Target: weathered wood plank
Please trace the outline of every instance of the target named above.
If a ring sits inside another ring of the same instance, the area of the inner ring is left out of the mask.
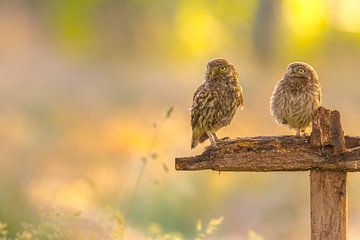
[[[292,136],[286,136],[268,137],[241,138],[221,143],[217,148],[210,148],[200,155],[191,157],[176,158],[175,163],[176,170],[203,170],[228,171],[251,171],[258,172],[281,171],[304,171],[317,169],[318,170],[336,170],[353,172],[360,171],[360,149],[356,149],[357,143],[360,145],[360,138],[350,137],[345,137],[346,141],[350,141],[349,146],[355,148],[354,151],[345,151],[337,156],[329,155],[322,153],[320,149],[314,148],[310,143],[310,138],[299,138]]]
[[[346,146],[346,148],[350,148],[348,149],[358,147],[360,146],[360,137],[358,136],[345,136]]]

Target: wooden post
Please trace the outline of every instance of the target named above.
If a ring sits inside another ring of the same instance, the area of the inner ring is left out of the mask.
[[[340,115],[338,111],[330,111],[320,106],[314,118],[311,137],[299,138],[292,136],[268,136],[239,138],[234,140],[221,142],[216,148],[209,148],[199,156],[175,158],[175,169],[180,170],[193,171],[197,170],[234,171],[269,172],[274,171],[310,171],[311,240],[347,240],[347,203],[346,182],[347,172],[360,172],[360,137],[344,136],[340,120]]]
[[[312,170],[310,174],[310,189],[311,194],[310,197],[311,219],[311,240],[347,240],[347,207],[346,184],[346,173],[337,171],[320,171]]]
[[[347,173],[343,171],[331,171],[327,170],[323,171],[315,170],[310,170],[310,197],[311,219],[311,240],[347,240],[347,181],[346,183]],[[311,143],[321,149],[321,154],[325,156],[339,156],[345,147],[345,139],[341,124],[339,112],[327,110],[324,108],[319,108],[313,122],[313,130],[311,136]]]

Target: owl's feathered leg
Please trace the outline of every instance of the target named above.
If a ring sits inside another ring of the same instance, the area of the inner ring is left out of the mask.
[[[218,140],[216,140],[217,138],[215,134],[209,131],[206,132],[206,133],[208,136],[211,143],[211,146],[215,147],[217,146],[216,141]]]
[[[297,128],[296,131],[296,137],[300,137],[301,135],[301,128]]]
[[[218,138],[215,132],[213,133],[212,133],[214,137],[216,142],[219,142],[221,139]]]

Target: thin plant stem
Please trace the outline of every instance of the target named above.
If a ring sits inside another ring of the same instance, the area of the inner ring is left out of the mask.
[[[124,215],[124,221],[123,230],[121,234],[121,239],[123,239],[126,230],[128,217],[129,217],[132,207],[135,201],[135,198],[139,188],[142,179],[145,171],[148,160],[153,149],[153,147],[158,136],[161,128],[165,121],[165,120],[169,118],[171,113],[173,109],[173,107],[171,107],[167,112],[165,117],[161,120],[160,124],[158,125],[150,143],[148,150],[145,156],[142,160],[142,164],[137,177],[134,189],[131,194],[130,197],[128,205]]]

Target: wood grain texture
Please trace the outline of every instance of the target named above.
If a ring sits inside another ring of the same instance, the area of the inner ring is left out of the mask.
[[[310,171],[310,195],[311,217],[311,240],[347,240],[347,223],[348,219],[347,208],[347,182],[346,184],[347,172],[338,171],[329,171],[331,170],[322,171],[314,170]],[[346,141],[341,124],[340,113],[337,111],[331,111],[321,107],[317,111],[313,124],[313,130],[311,136],[311,142],[313,146],[318,146],[323,154],[335,156],[339,156],[344,152],[346,145]],[[351,155],[358,149],[355,148],[346,152]],[[334,158],[336,164],[341,158]]]
[[[350,149],[355,148],[360,146],[360,137],[349,136],[345,136],[346,148]]]
[[[315,147],[310,144],[310,138],[299,138],[292,136],[283,136],[271,137],[264,136],[260,137],[242,138],[234,140],[223,142],[216,148],[210,148],[200,155],[189,157],[175,158],[175,170],[185,170],[189,171],[202,170],[229,171],[251,171],[258,172],[281,171],[304,171],[317,169],[318,170],[337,170],[353,172],[360,171],[360,149],[356,148],[360,142],[360,138],[354,137],[346,137],[345,139],[349,142],[349,146],[353,147],[354,151],[345,150],[337,156],[324,152],[320,149]],[[327,144],[323,149],[331,148]]]
[[[320,107],[316,112],[313,122],[313,130],[310,137],[300,138],[293,136],[267,136],[240,138],[233,140],[220,142],[216,148],[210,147],[200,155],[188,157],[180,157],[175,159],[175,166],[176,170],[193,170],[238,171],[253,171],[257,172],[280,171],[332,170],[347,171],[351,172],[360,171],[360,137],[345,136],[341,126],[340,115],[339,111],[333,111]]]
[[[316,146],[321,148],[322,153],[332,154],[335,155],[339,155],[344,149],[346,145],[344,134],[341,124],[340,113],[337,111],[333,111],[326,109],[323,107],[319,107],[317,110],[313,120],[312,131],[310,141],[313,146]]]
[[[310,174],[310,191],[311,225],[311,240],[346,240],[347,230],[347,202],[346,179],[346,173],[337,171],[319,171],[313,170]]]

